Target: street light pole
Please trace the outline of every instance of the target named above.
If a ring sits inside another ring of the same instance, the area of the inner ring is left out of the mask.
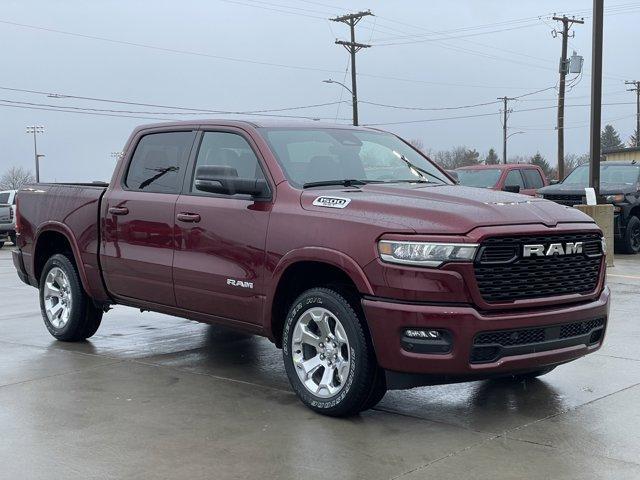
[[[35,171],[36,179],[36,183],[40,182],[39,164],[39,160],[42,155],[38,155],[37,144],[37,134],[44,133],[44,126],[38,125],[26,126],[26,134],[33,134],[34,148]]]

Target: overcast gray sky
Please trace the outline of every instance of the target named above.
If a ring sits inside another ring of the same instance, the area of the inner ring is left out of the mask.
[[[448,107],[491,102],[499,96],[516,96],[557,85],[561,42],[550,34],[556,23],[547,18],[555,11],[587,17],[585,25],[577,25],[569,47],[585,57],[584,76],[568,94],[567,105],[589,104],[591,41],[591,0],[526,1],[500,0],[401,1],[359,0],[185,0],[177,1],[143,0],[31,0],[3,0],[0,15],[0,87],[4,87],[151,104],[232,111],[271,109],[335,102],[349,99],[339,86],[321,83],[323,79],[344,80],[348,59],[347,51],[333,43],[336,37],[347,39],[348,26],[327,21],[328,16],[369,8],[376,15],[363,20],[357,29],[358,40],[375,46],[358,54],[359,96],[362,101],[410,107]],[[25,125],[43,124],[47,131],[39,137],[39,150],[46,155],[41,168],[41,180],[76,181],[110,178],[114,162],[109,153],[121,149],[132,127],[151,120],[25,109],[45,105],[117,110],[164,112],[168,109],[60,98],[0,89],[0,172],[12,165],[33,166],[32,138],[25,133]],[[501,153],[502,135],[498,104],[459,110],[429,111],[395,109],[361,103],[361,124],[419,121],[383,127],[409,138],[420,138],[428,149],[441,150],[464,144],[485,154],[491,146]],[[604,103],[623,103],[603,106],[603,120],[614,125],[626,141],[634,129],[635,95],[625,90],[624,79],[640,79],[639,31],[640,1],[606,1]],[[556,91],[552,89],[512,102],[511,131],[527,132],[510,138],[509,155],[529,155],[538,151],[555,163],[556,137]],[[567,107],[566,152],[580,154],[588,151],[588,106]],[[282,112],[291,115],[305,115],[348,123],[351,113],[349,103]],[[133,116],[184,119],[193,117],[181,114],[164,115],[128,114]],[[473,118],[441,119],[482,114]]]

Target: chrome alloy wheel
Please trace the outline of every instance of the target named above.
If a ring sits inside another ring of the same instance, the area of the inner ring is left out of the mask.
[[[292,358],[298,377],[308,391],[317,397],[326,398],[332,397],[342,390],[348,377],[351,366],[349,343],[345,330],[338,318],[325,308],[313,307],[304,312],[299,318],[292,335]]]
[[[47,317],[52,326],[57,329],[63,328],[67,323],[70,316],[72,304],[72,295],[69,280],[65,272],[58,267],[54,267],[49,272],[46,278],[43,292],[45,309]]]

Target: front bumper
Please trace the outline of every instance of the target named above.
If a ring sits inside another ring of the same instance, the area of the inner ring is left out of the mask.
[[[363,300],[363,306],[371,333],[378,361],[381,367],[388,371],[420,375],[424,376],[419,384],[456,382],[531,371],[568,362],[599,349],[604,338],[604,331],[595,344],[572,342],[566,343],[547,344],[543,351],[538,351],[534,348],[508,351],[508,355],[489,363],[473,363],[471,357],[474,340],[479,333],[486,332],[556,326],[599,319],[608,319],[610,291],[606,285],[600,296],[594,300],[583,303],[543,308],[495,313],[482,313],[470,306],[427,305],[399,303],[371,298]],[[400,342],[406,328],[422,328],[446,330],[451,333],[453,348],[446,354],[417,353],[405,350]]]

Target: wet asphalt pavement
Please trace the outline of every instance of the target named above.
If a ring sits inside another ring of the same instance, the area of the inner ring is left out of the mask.
[[[331,419],[313,413],[300,404],[289,388],[279,351],[268,341],[177,318],[117,306],[104,317],[100,331],[88,342],[67,345],[50,338],[41,320],[36,290],[20,283],[12,266],[9,247],[0,252],[0,479],[345,479],[572,479],[581,478],[640,479],[640,257],[616,256],[616,266],[608,272],[614,300],[605,345],[599,352],[559,368],[541,379],[525,382],[487,381],[389,392],[377,408],[350,419]]]

